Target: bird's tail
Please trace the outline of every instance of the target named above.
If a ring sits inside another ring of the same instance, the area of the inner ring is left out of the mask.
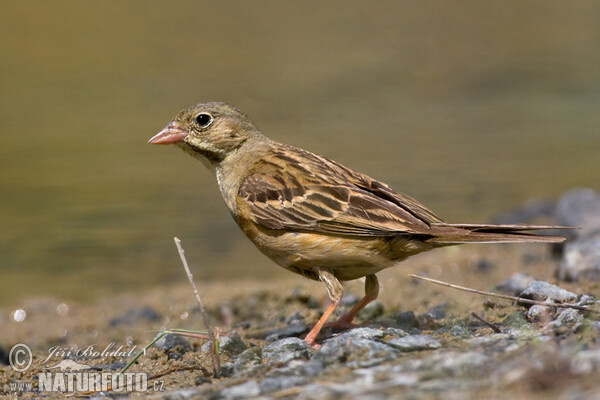
[[[571,229],[579,229],[575,227],[540,225],[504,225],[482,224],[457,224],[435,223],[431,225],[432,237],[426,240],[428,243],[449,244],[472,243],[497,243],[532,242],[555,243],[563,242],[566,238],[562,236],[546,235],[532,233],[529,231],[548,230]]]

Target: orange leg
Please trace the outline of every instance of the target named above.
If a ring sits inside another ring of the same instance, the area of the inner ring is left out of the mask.
[[[339,281],[329,269],[322,268],[318,268],[317,271],[320,279],[325,285],[329,296],[332,302],[307,335],[304,340],[310,346],[317,349],[320,347],[315,341],[321,329],[329,317],[340,303],[343,293],[343,287]]]
[[[333,327],[343,329],[349,329],[357,326],[352,322],[356,315],[367,305],[378,297],[379,291],[379,284],[375,275],[367,275],[365,283],[365,296],[348,312],[339,318],[338,320],[326,325]]]
[[[373,300],[377,298],[379,291],[379,286],[378,281],[375,275],[367,275],[365,285],[365,295],[349,312],[345,314],[336,321],[326,324],[327,320],[340,303],[343,293],[343,287],[337,278],[327,269],[318,269],[319,279],[325,284],[332,303],[331,303],[304,339],[311,347],[316,348],[321,347],[315,341],[320,331],[324,325],[337,328],[348,329],[356,326],[352,322],[357,313]]]

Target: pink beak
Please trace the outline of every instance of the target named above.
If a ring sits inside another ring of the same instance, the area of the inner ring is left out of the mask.
[[[170,123],[170,124],[157,134],[150,139],[147,143],[154,144],[160,144],[164,145],[173,144],[182,141],[187,134],[187,133],[176,127],[174,123]]]

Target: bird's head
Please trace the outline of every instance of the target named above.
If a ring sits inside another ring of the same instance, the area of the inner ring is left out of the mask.
[[[212,102],[214,103],[201,103],[183,110],[161,131],[148,141],[152,144],[174,144],[213,167],[217,165],[233,152],[241,147],[248,139],[263,137],[249,117],[235,107],[225,103]]]

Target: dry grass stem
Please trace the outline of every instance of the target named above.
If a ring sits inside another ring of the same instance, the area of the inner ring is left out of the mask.
[[[213,370],[213,375],[217,378],[220,367],[220,360],[219,358],[217,344],[214,332],[210,323],[208,315],[201,300],[197,287],[194,282],[193,277],[184,254],[180,239],[173,237],[176,245],[182,262],[192,288],[202,316],[204,324],[208,334],[211,345],[211,350]]]
[[[526,304],[539,305],[558,308],[571,308],[582,311],[598,312],[598,310],[590,307],[567,303],[555,303],[543,301],[538,301],[515,296],[501,294],[474,289],[452,284],[442,281],[413,274],[408,274],[410,277],[430,282],[439,285],[448,287],[459,290],[482,295],[504,299]]]

